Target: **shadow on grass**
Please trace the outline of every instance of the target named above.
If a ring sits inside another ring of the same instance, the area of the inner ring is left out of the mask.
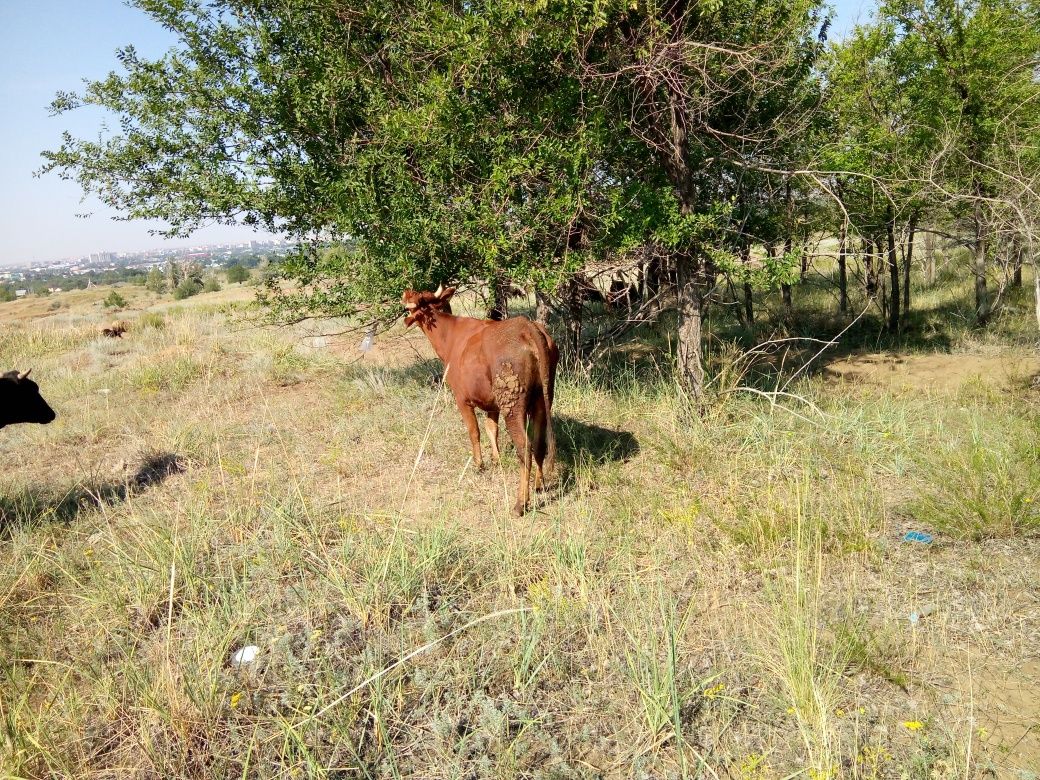
[[[547,498],[552,499],[572,491],[576,484],[576,471],[583,466],[601,466],[609,463],[626,462],[639,453],[640,447],[634,435],[627,431],[610,429],[562,415],[554,415],[553,423],[557,449],[555,478],[548,482]]]
[[[5,539],[16,529],[45,523],[69,524],[82,512],[121,502],[133,495],[160,484],[168,478],[185,470],[185,464],[179,456],[173,453],[155,453],[145,457],[138,467],[123,479],[104,482],[98,481],[77,484],[65,490],[39,486],[26,487],[10,495],[0,495],[0,539]]]

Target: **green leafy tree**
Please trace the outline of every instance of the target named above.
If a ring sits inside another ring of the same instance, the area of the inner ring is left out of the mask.
[[[161,294],[166,291],[166,278],[162,271],[157,267],[153,267],[149,271],[146,277],[145,283],[145,287],[154,293]]]
[[[145,60],[130,46],[119,53],[124,72],[87,85],[82,94],[61,93],[53,105],[59,113],[87,104],[117,112],[122,132],[98,141],[66,136],[60,148],[47,153],[47,169],[72,178],[129,218],[165,219],[170,235],[185,235],[206,222],[242,222],[299,236],[320,235],[345,242],[338,250],[314,246],[281,263],[265,293],[276,317],[351,313],[361,306],[385,301],[394,313],[401,288],[451,281],[510,280],[552,291],[584,265],[652,243],[679,279],[677,340],[680,372],[696,396],[701,390],[701,317],[720,268],[735,268],[730,180],[741,170],[786,166],[793,136],[813,102],[821,2],[705,2],[608,0],[593,4],[466,3],[430,0],[417,4],[313,3],[302,0],[258,0],[253,3],[140,0],[139,5],[178,37],[179,45],[157,61]]]
[[[239,283],[247,281],[250,277],[250,273],[249,270],[240,264],[236,263],[227,269],[227,279],[229,283]]]

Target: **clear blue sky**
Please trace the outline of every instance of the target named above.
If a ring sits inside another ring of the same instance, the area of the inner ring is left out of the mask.
[[[35,179],[32,174],[42,163],[39,152],[58,147],[63,129],[81,137],[96,135],[105,118],[100,112],[83,109],[58,117],[49,116],[47,107],[58,90],[77,90],[84,78],[101,78],[117,66],[114,51],[132,42],[142,56],[156,56],[174,43],[170,35],[141,12],[117,0],[0,0],[0,169],[0,265],[33,260],[47,260],[99,251],[122,251],[155,247],[164,241],[148,233],[157,223],[112,221],[112,212],[93,199],[81,202],[81,192],[75,183],[61,180],[54,174]],[[838,37],[869,13],[874,0],[835,0],[837,16],[832,37]],[[199,231],[189,242],[197,244],[249,239],[258,235],[247,228],[214,226]],[[84,212],[93,214],[87,220],[75,216]]]

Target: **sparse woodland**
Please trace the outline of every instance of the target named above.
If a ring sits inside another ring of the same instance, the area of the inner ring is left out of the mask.
[[[122,288],[126,336],[99,339],[107,287],[0,303],[0,369],[29,367],[59,416],[53,424],[0,431],[0,774],[13,777],[720,778],[1030,778],[1040,769],[1040,387],[1040,159],[1040,6],[1002,0],[891,0],[839,41],[829,34],[828,8],[810,0],[357,3],[350,0],[134,0],[180,42],[156,62],[125,48],[112,75],[55,98],[56,113],[93,105],[113,112],[118,130],[46,151],[44,171],[71,178],[129,218],[161,218],[177,236],[211,222],[240,221],[303,240],[297,254],[266,266],[250,288],[243,268],[170,302],[184,280],[153,271],[144,285]],[[401,291],[457,284],[459,312],[522,314],[546,322],[565,353],[554,410],[560,463],[550,488],[522,520],[506,516],[513,466],[474,472],[465,436],[425,337],[399,324]],[[234,652],[256,646],[257,661],[235,665]],[[375,326],[371,351],[357,344]]]

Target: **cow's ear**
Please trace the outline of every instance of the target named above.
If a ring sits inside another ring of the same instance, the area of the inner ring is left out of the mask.
[[[448,301],[452,297],[456,290],[456,287],[448,287],[440,294],[439,299],[442,303]]]

